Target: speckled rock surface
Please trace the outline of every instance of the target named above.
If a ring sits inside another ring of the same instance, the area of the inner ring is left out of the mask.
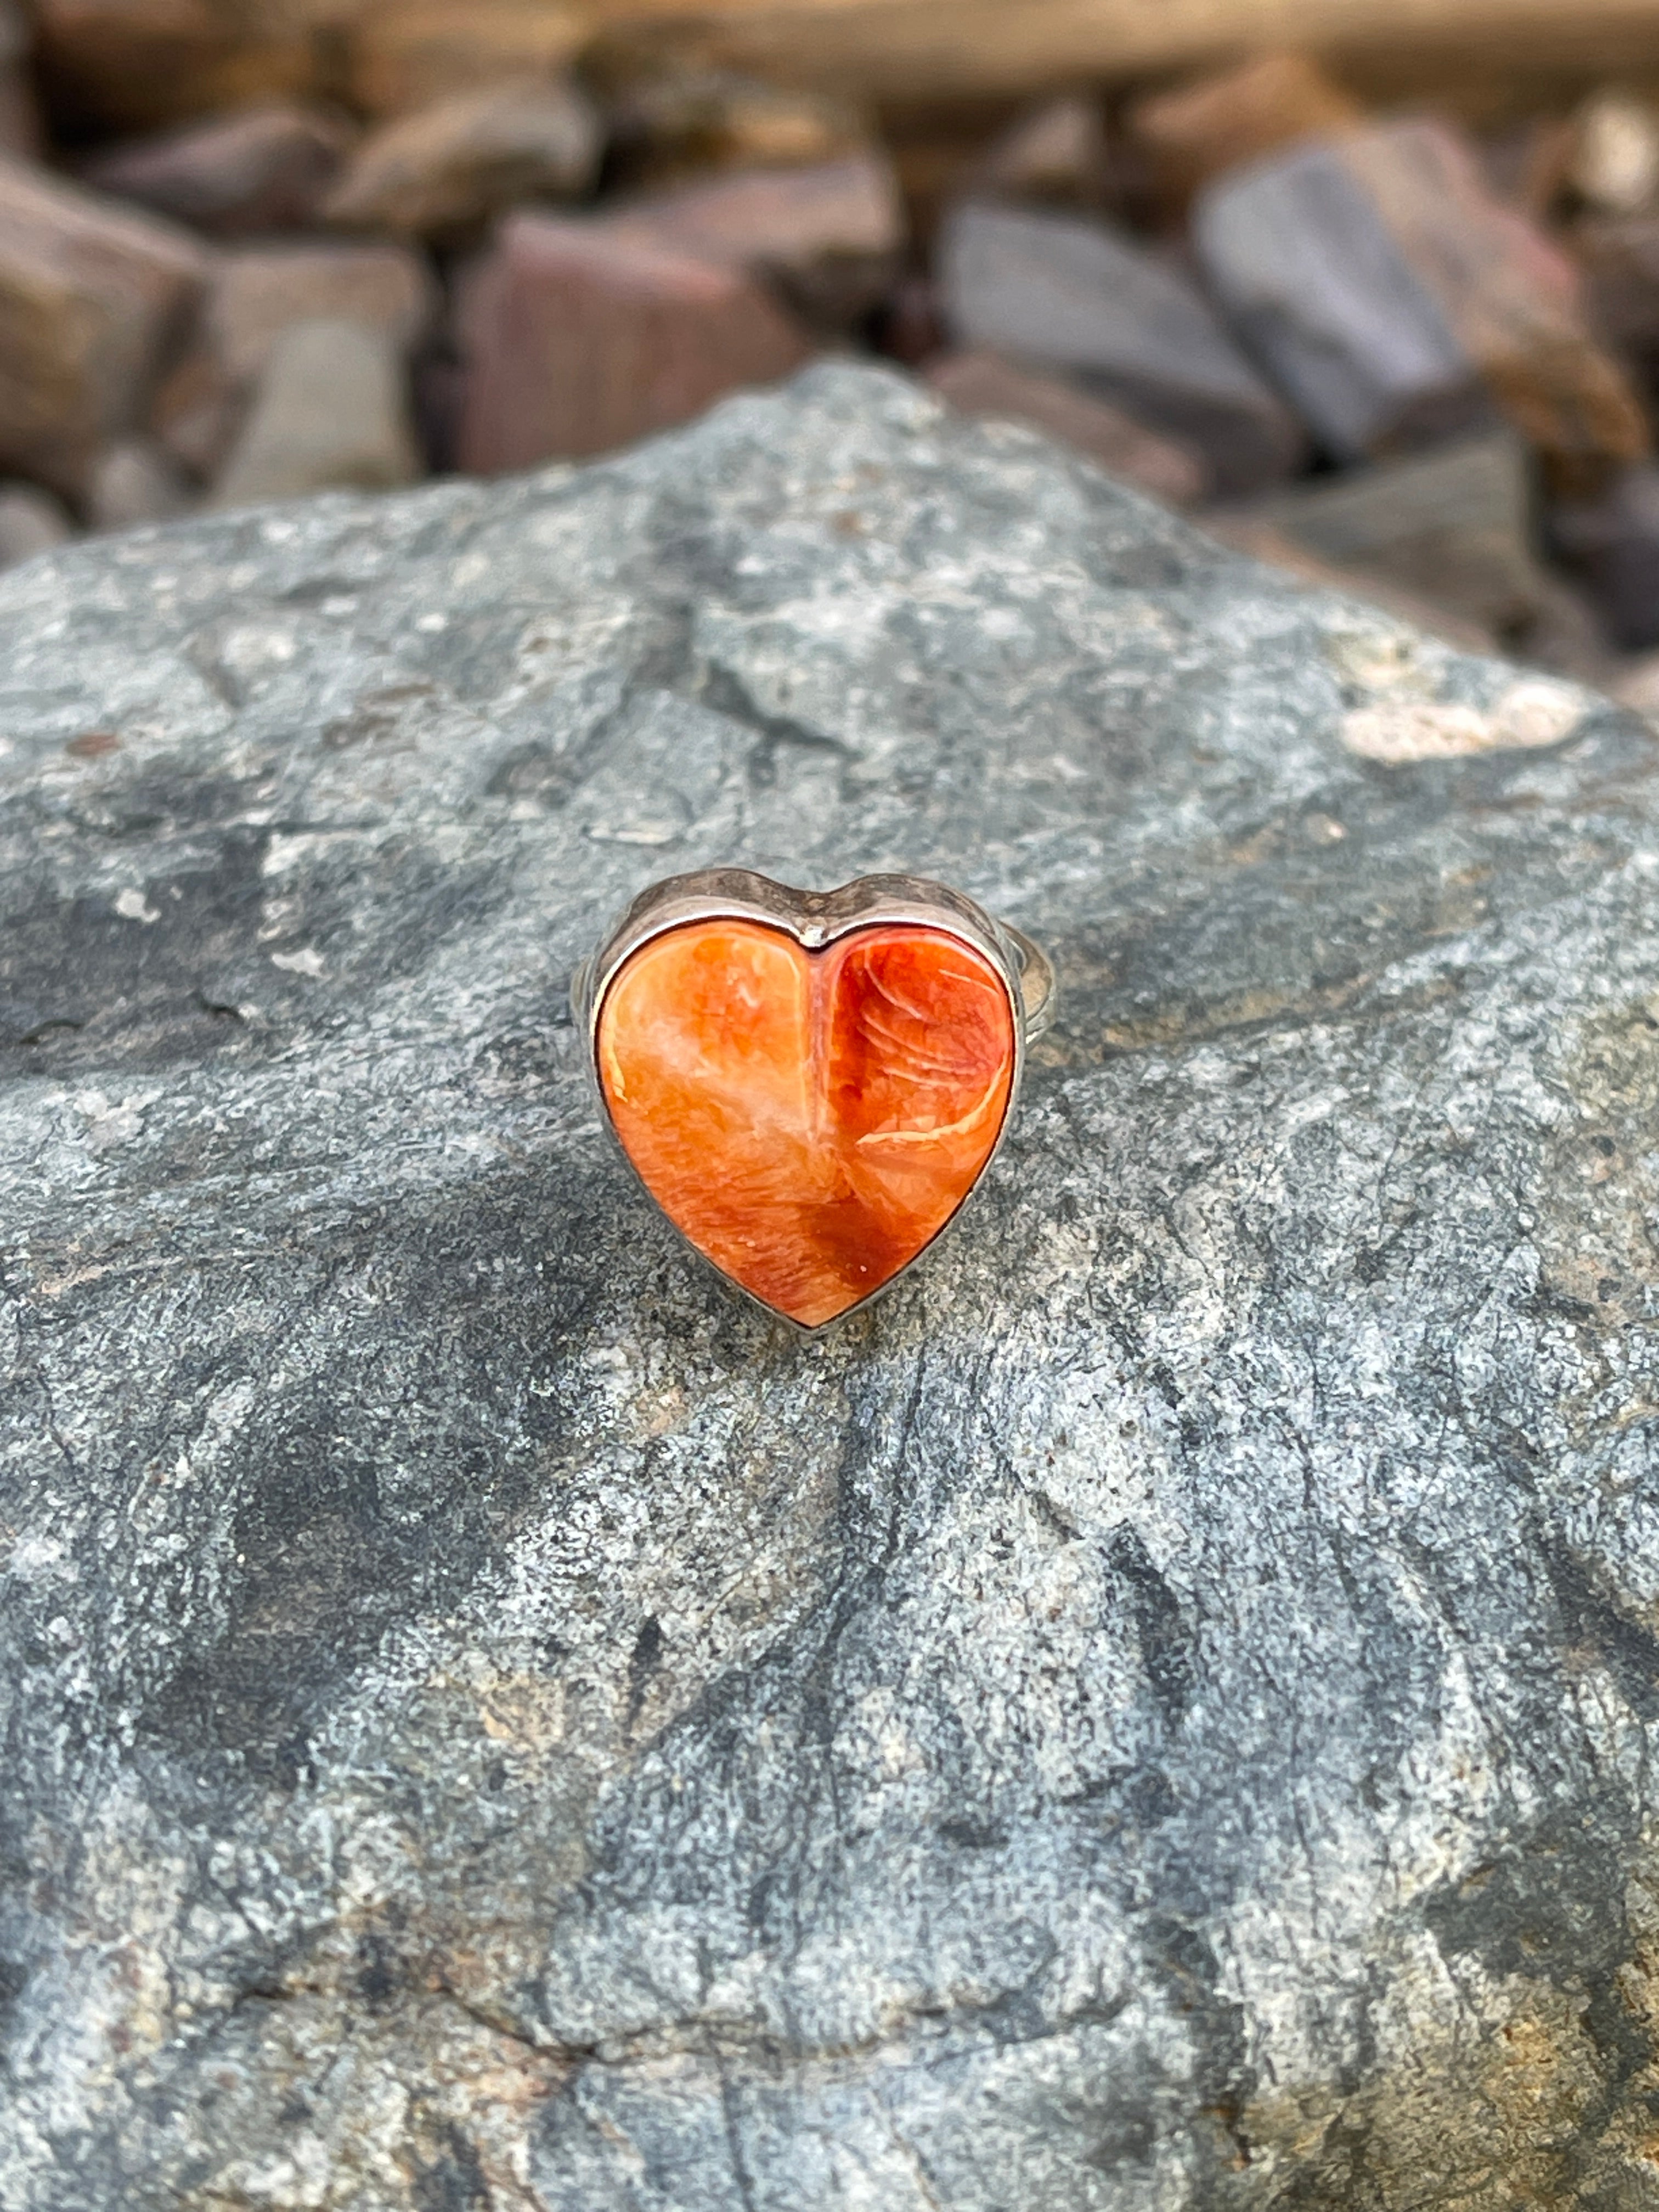
[[[50,556],[0,581],[0,1379],[5,2029],[0,2200],[10,2212],[349,2207],[376,2212],[1127,2212],[1659,2204],[1658,1472],[1659,756],[1640,726],[1583,694],[1455,653],[1238,560],[1019,431],[969,427],[880,374],[834,368],[590,471],[221,519]],[[849,1327],[804,1344],[733,1301],[654,1218],[598,1129],[568,1024],[568,971],[619,903],[657,874],[733,858],[820,885],[891,866],[946,875],[1051,944],[1066,992],[1009,1143],[956,1243]]]

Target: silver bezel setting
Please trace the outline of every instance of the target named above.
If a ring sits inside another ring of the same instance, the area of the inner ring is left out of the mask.
[[[1001,1150],[1018,1108],[1028,1047],[1052,1020],[1056,988],[1052,964],[1030,939],[995,919],[959,891],[926,878],[898,874],[866,876],[825,894],[797,890],[751,871],[718,867],[663,879],[637,897],[596,952],[576,969],[570,984],[570,1008],[604,1126],[653,1206],[680,1238],[731,1290],[802,1337],[814,1337],[863,1311],[907,1275],[956,1228]],[[694,921],[744,921],[780,930],[810,951],[820,951],[845,936],[874,927],[914,926],[954,935],[988,962],[1008,993],[1013,1018],[1014,1062],[1008,1101],[996,1139],[975,1182],[945,1224],[893,1276],[831,1320],[810,1325],[797,1322],[727,1276],[685,1235],[639,1176],[612,1121],[599,1071],[597,1032],[606,994],[631,955],[653,939]]]

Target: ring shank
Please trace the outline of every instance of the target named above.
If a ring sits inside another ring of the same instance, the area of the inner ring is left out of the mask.
[[[1056,979],[1054,966],[1047,954],[1029,936],[1005,921],[998,925],[1015,951],[1019,969],[1024,1012],[1024,1038],[1028,1044],[1044,1033],[1053,1022],[1056,996]]]

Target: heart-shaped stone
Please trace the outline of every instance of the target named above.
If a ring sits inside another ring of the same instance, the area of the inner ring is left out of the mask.
[[[698,1250],[751,1295],[805,1328],[830,1322],[881,1289],[939,1233],[964,1201],[994,1152],[1010,1104],[1016,1065],[1016,1012],[1007,985],[985,955],[947,931],[906,922],[861,927],[811,951],[781,927],[726,918],[689,921],[649,939],[626,959],[605,993],[595,1035],[601,1092],[623,1148],[658,1204]]]

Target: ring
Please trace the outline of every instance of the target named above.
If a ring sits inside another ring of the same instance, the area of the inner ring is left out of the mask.
[[[1028,1046],[1052,1019],[1055,972],[1040,947],[951,888],[906,875],[867,876],[825,895],[798,890],[745,870],[712,869],[665,879],[646,890],[571,981],[571,1004],[605,1118],[647,1193],[676,1230],[740,1291],[805,1332],[843,1317],[890,1286],[953,1223],[993,1161],[1010,1124]]]

